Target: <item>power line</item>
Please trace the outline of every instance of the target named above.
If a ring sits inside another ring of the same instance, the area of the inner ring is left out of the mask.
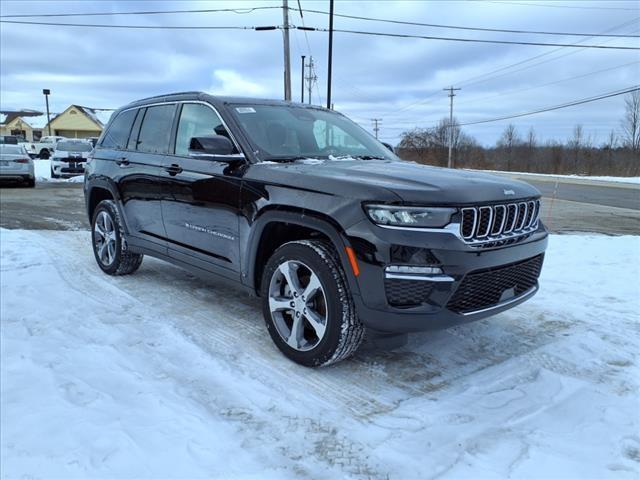
[[[603,99],[621,95],[635,91],[640,91],[640,84],[632,87],[628,87],[625,89],[606,93],[584,99],[577,100],[528,112],[495,118],[469,122],[461,123],[460,126],[464,126],[473,125],[505,120],[527,116],[556,110],[596,101]]]
[[[180,10],[146,11],[120,12],[98,12],[76,13],[39,14],[26,14],[4,15],[0,15],[0,18],[31,18],[54,17],[67,17],[90,16],[111,16],[134,15],[149,15],[168,14],[191,13],[208,13],[227,12],[239,14],[245,14],[252,13],[253,11],[273,9],[281,9],[281,6],[262,6],[260,7],[254,7],[243,9],[234,9],[230,8],[218,9],[198,9]]]
[[[538,62],[532,65],[529,65],[517,70],[503,73],[498,75],[493,74],[511,69],[512,68],[552,54],[561,50],[566,47],[561,47],[525,59],[512,64],[505,65],[493,70],[467,79],[456,83],[467,88],[472,85],[485,82],[492,79],[498,78],[525,70],[548,62],[557,60],[580,52],[582,49],[570,51],[564,54]],[[395,114],[420,105],[427,103],[429,99],[441,94],[439,90],[434,90],[432,93],[420,100],[409,104],[396,110]],[[602,32],[606,33],[623,28],[638,21],[638,17],[632,19],[616,25]],[[574,45],[577,46],[588,39],[577,40]],[[608,39],[601,43],[606,43],[614,39]]]
[[[0,20],[0,23],[15,24],[37,25],[56,26],[99,28],[134,29],[148,29],[171,30],[254,30],[259,31],[283,29],[283,26],[177,26],[155,25],[120,25],[98,24],[70,23],[41,22],[6,20]]]
[[[458,103],[461,104],[467,104],[490,99],[501,97],[512,94],[536,89],[557,84],[576,79],[583,78],[629,66],[640,64],[640,60],[623,64],[578,75],[561,79],[546,83],[524,88],[502,91],[499,94],[472,98]]]
[[[379,32],[339,29],[334,29],[335,32],[362,35],[377,36],[397,38],[410,38],[430,40],[456,41],[458,42],[479,43],[517,45],[534,46],[565,47],[576,47],[576,44],[549,43],[500,40],[472,39],[467,38],[449,37],[429,36],[406,34]],[[580,48],[610,49],[615,50],[640,50],[640,47],[618,46],[592,45],[580,45]],[[327,32],[327,29],[320,28],[306,27],[307,30],[314,31]],[[301,29],[304,27],[296,27]]]
[[[513,5],[535,7],[542,7],[559,8],[572,9],[595,10],[607,10],[630,11],[638,11],[638,9],[629,8],[623,7],[614,7],[592,6],[561,5],[555,4],[548,2],[544,4],[507,1],[499,0],[501,1],[491,0],[474,0],[477,1],[486,1],[487,3],[491,3],[505,5]]]
[[[368,21],[379,22],[403,25],[420,26],[436,28],[464,30],[469,31],[495,32],[502,33],[528,34],[545,35],[568,36],[603,37],[632,38],[639,38],[635,35],[609,34],[577,33],[579,32],[555,32],[543,31],[521,30],[475,27],[425,23],[400,20],[386,19],[335,13],[334,16],[338,17]],[[304,12],[328,15],[329,12],[318,10],[308,9],[304,9]]]

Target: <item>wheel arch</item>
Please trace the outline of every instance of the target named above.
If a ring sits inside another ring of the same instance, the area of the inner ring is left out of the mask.
[[[95,209],[102,200],[113,200],[120,214],[125,232],[127,235],[129,231],[126,217],[123,210],[119,194],[117,188],[109,181],[105,179],[93,179],[88,182],[85,195],[87,213],[90,224],[91,223]]]
[[[347,278],[352,293],[359,294],[359,289],[356,279],[353,274],[345,248],[350,245],[340,225],[330,217],[322,213],[303,209],[288,208],[284,209],[274,207],[262,213],[253,223],[244,258],[242,275],[244,283],[259,295],[261,277],[265,264],[273,252],[281,245],[289,241],[312,238],[318,238],[326,240],[335,248]],[[274,228],[282,229],[285,234],[274,238],[268,234],[272,233]],[[313,235],[299,235],[306,232]],[[288,231],[292,235],[286,235]]]

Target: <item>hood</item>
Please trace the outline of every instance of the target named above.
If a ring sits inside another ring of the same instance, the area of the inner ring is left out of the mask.
[[[488,202],[509,202],[516,199],[535,197],[540,195],[539,191],[527,183],[489,174],[421,165],[414,162],[383,160],[315,160],[309,159],[287,164],[260,163],[252,166],[251,171],[260,170],[262,179],[280,184],[288,184],[301,188],[371,201],[399,201],[418,204],[441,204],[470,205]]]

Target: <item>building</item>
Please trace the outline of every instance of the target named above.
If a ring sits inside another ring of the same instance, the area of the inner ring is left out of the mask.
[[[0,113],[0,135],[14,135],[24,137],[28,142],[38,142],[42,136],[49,135],[49,126],[51,135],[62,136],[70,138],[81,138],[98,137],[111,116],[112,111],[97,109],[76,105],[71,105],[60,114],[51,114],[51,123],[47,124],[47,117],[41,112],[26,110]]]
[[[103,110],[94,109],[77,105],[70,105],[68,108],[51,120],[50,125],[44,125],[45,134],[48,134],[50,126],[51,135],[61,136],[69,138],[82,138],[97,137],[100,135],[112,112]]]
[[[22,111],[4,112],[0,113],[0,135],[9,135],[20,136],[31,142],[39,140],[43,134],[43,129],[47,122],[46,117],[40,112],[29,110],[20,110]]]

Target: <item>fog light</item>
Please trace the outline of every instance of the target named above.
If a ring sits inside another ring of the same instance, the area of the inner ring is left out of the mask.
[[[436,267],[406,266],[400,265],[393,265],[386,267],[385,272],[390,273],[413,274],[432,275],[443,274],[442,268]]]

